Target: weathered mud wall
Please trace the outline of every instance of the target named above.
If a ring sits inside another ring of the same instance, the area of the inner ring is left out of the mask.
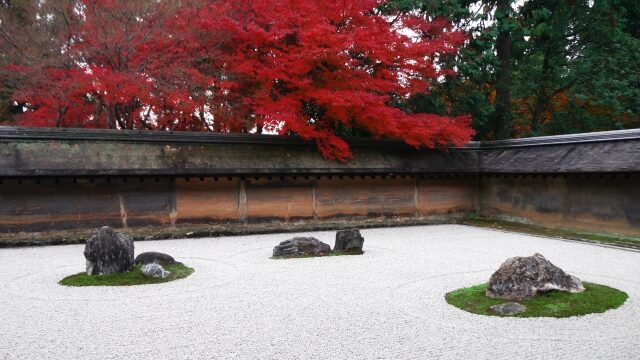
[[[640,131],[636,130],[606,132],[488,142],[479,144],[479,167],[483,176],[479,176],[478,193],[478,210],[482,215],[532,223],[548,227],[567,228],[597,232],[605,232],[625,235],[640,236],[640,148]]]
[[[211,134],[130,132],[46,129],[0,128],[0,234],[94,228],[103,225],[122,227],[192,224],[248,224],[305,221],[319,223],[336,219],[409,218],[452,220],[474,213],[549,226],[640,236],[640,142],[640,131],[625,131],[469,144],[465,147],[434,151],[417,150],[399,143],[352,140],[354,159],[348,163],[323,160],[311,143],[290,138]]]
[[[333,176],[282,176],[272,177],[256,176],[251,178],[229,177],[204,177],[186,178],[154,177],[79,179],[19,179],[4,180],[0,186],[0,232],[31,232],[92,227],[107,225],[118,227],[129,227],[147,225],[163,225],[217,223],[251,223],[271,221],[287,222],[300,220],[347,219],[371,217],[424,217],[433,216],[439,219],[460,217],[476,210],[475,178],[450,175],[439,179],[408,175],[371,176]]]
[[[479,188],[479,208],[482,215],[502,218],[507,220],[531,222],[549,227],[568,228],[633,236],[640,236],[640,174],[574,174],[572,175],[481,176]]]

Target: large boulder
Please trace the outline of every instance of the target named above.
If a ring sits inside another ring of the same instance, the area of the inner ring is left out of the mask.
[[[316,255],[329,253],[331,250],[330,246],[313,237],[297,237],[283,241],[278,245],[273,248],[273,257],[282,256]]]
[[[509,300],[520,300],[532,298],[539,292],[553,290],[557,290],[575,293],[585,291],[580,279],[567,274],[561,269],[554,265],[540,254],[537,253],[529,257],[514,257],[505,261],[500,267],[491,277],[488,284],[486,292],[486,297]]]
[[[364,240],[360,233],[358,229],[350,229],[344,230],[337,231],[335,243],[334,247],[334,251],[362,251]]]
[[[143,265],[152,263],[156,263],[164,266],[178,264],[178,262],[170,255],[164,253],[156,252],[145,252],[136,256],[134,260],[134,265]]]
[[[115,231],[110,227],[104,226],[93,236],[86,242],[85,246],[84,255],[86,259],[86,271],[88,275],[100,275],[127,272],[132,270],[134,263],[134,243],[131,237]]]
[[[145,276],[150,277],[154,277],[165,278],[171,274],[171,272],[167,271],[160,265],[156,263],[149,263],[147,264],[146,264],[141,267],[141,271]]]

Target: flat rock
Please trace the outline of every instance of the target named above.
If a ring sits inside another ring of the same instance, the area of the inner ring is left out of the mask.
[[[86,259],[86,271],[88,275],[97,275],[119,273],[131,271],[134,264],[134,243],[132,238],[124,234],[115,231],[108,226],[104,226],[93,236],[85,243],[84,255]]]
[[[496,305],[490,306],[490,311],[502,315],[514,315],[519,314],[525,312],[527,308],[523,305],[516,302],[507,302],[509,303],[504,303]]]
[[[353,250],[362,251],[363,247],[364,239],[361,235],[359,229],[349,229],[347,230],[343,230],[337,231],[335,243],[334,247],[334,251],[340,251]]]
[[[273,249],[273,256],[290,256],[311,255],[315,255],[329,253],[331,250],[330,246],[314,237],[295,237],[291,239],[283,241]]]
[[[529,257],[514,257],[505,261],[500,267],[491,277],[488,284],[486,292],[486,297],[510,300],[520,300],[532,298],[539,292],[554,290],[565,291],[575,293],[585,291],[581,281],[576,277],[567,274],[561,269],[554,265],[540,254],[537,253]]]
[[[146,264],[141,267],[141,271],[145,276],[150,277],[154,277],[165,278],[171,274],[168,270],[167,272],[162,265],[155,263],[149,263],[147,264]]]
[[[164,266],[178,264],[178,262],[170,255],[164,253],[156,252],[144,252],[137,255],[134,261],[134,265],[143,265],[152,263],[156,263]]]

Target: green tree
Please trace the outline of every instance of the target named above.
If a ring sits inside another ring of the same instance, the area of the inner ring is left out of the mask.
[[[530,112],[524,117],[530,119],[532,135],[541,135],[545,133],[543,126],[543,117],[554,97],[564,91],[571,89],[577,80],[576,73],[572,67],[573,62],[579,56],[581,47],[581,35],[585,26],[584,17],[588,12],[587,0],[528,0],[521,9],[519,16],[522,25],[527,31],[529,37],[524,46],[524,51],[518,62],[515,78],[516,86],[514,90],[518,97],[526,99],[525,103]]]
[[[511,134],[511,113],[510,109],[511,77],[514,46],[513,41],[521,32],[513,16],[512,0],[399,0],[390,2],[388,6],[395,6],[405,11],[418,11],[430,18],[441,17],[448,19],[458,28],[464,30],[468,36],[468,40],[457,55],[442,60],[459,71],[456,76],[448,76],[433,87],[429,93],[417,96],[409,101],[407,105],[412,111],[427,112],[456,115],[463,114],[471,114],[477,139],[509,138]]]
[[[512,61],[512,34],[514,29],[511,19],[511,0],[496,0],[495,20],[497,29],[496,43],[495,49],[498,59],[495,80],[496,95],[494,116],[495,120],[495,133],[497,139],[503,139],[510,138],[512,134],[511,111],[511,75],[512,69],[511,65]]]
[[[633,0],[595,0],[587,17],[580,57],[576,58],[575,68],[576,86],[573,87],[572,96],[578,101],[600,110],[585,116],[586,122],[577,131],[620,129],[640,126],[640,2]]]
[[[586,0],[528,0],[520,11],[519,18],[530,36],[525,43],[525,50],[516,67],[514,93],[524,111],[520,111],[518,121],[525,130],[521,135],[536,135],[620,129],[638,126],[640,78],[637,70],[640,66],[637,20],[639,5],[636,1],[620,0],[596,0],[592,4]]]
[[[468,34],[469,40],[457,55],[442,60],[458,70],[458,75],[445,78],[433,87],[429,93],[417,95],[404,105],[413,111],[446,114],[472,114],[477,139],[488,139],[628,128],[640,126],[640,37],[640,2],[635,0],[527,0],[521,3],[508,0],[396,0],[388,4],[406,11],[418,11],[431,18],[442,15]]]

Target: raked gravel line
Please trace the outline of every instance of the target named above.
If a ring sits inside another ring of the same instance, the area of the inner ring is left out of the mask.
[[[640,253],[459,225],[444,225],[363,230],[365,255],[283,260],[269,259],[273,245],[295,234],[278,234],[233,237],[136,242],[136,253],[152,250],[166,252],[196,269],[195,273],[186,279],[164,284],[129,287],[74,288],[58,285],[57,280],[84,269],[82,245],[8,249],[0,249],[0,359],[421,359],[640,359]],[[539,252],[561,268],[587,281],[609,285],[627,292],[630,297],[622,307],[600,314],[561,319],[523,319],[488,317],[470,314],[448,305],[443,298],[446,292],[485,281],[505,258]],[[296,234],[313,235],[333,246],[333,231]]]

